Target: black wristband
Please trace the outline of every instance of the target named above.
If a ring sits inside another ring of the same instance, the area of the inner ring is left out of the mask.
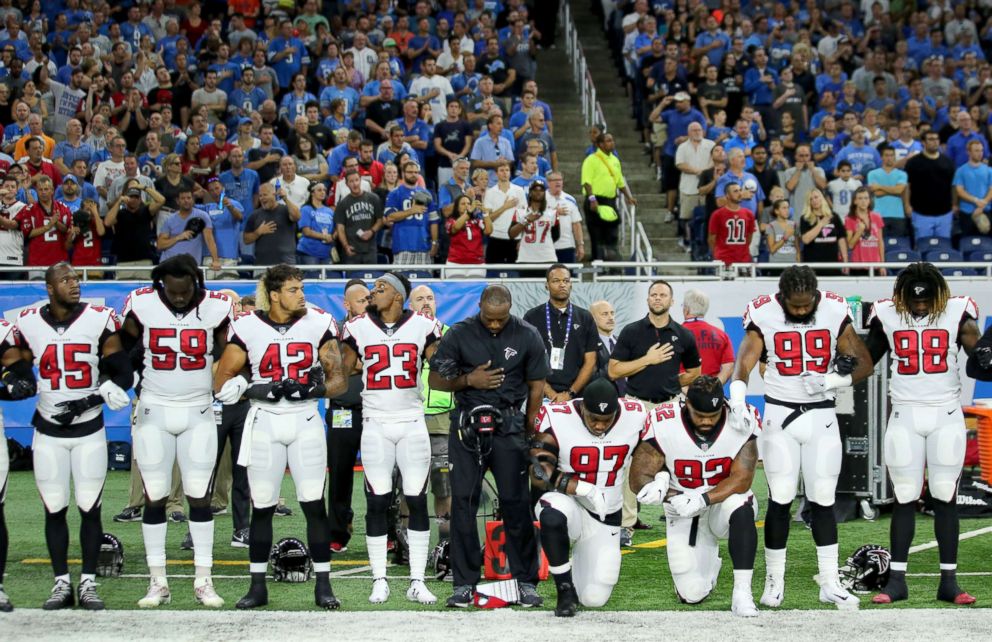
[[[555,486],[555,490],[563,494],[567,494],[567,488],[569,483],[574,476],[570,473],[562,473],[559,477]]]
[[[115,384],[125,391],[131,388],[134,383],[134,373],[131,361],[128,353],[122,350],[103,358],[101,363],[104,370]]]
[[[711,505],[711,501],[709,496],[708,493],[703,493],[701,496],[706,506],[710,506]]]

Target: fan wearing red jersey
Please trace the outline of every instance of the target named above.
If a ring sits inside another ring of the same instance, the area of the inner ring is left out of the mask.
[[[741,344],[730,389],[731,427],[743,428],[747,382],[754,367],[767,354],[767,368],[764,375],[766,405],[762,430],[758,439],[770,494],[765,522],[766,582],[761,604],[778,608],[784,596],[784,575],[791,506],[801,473],[812,514],[812,535],[816,544],[821,602],[837,604],[838,608],[858,608],[859,601],[839,583],[836,519],[832,508],[841,465],[842,448],[834,403],[835,388],[846,387],[869,376],[873,370],[870,354],[851,324],[847,301],[834,293],[817,290],[817,277],[809,266],[801,265],[787,267],[780,277],[778,294],[758,298],[749,304],[742,321],[747,334]]]
[[[234,404],[245,395],[251,401],[237,463],[247,467],[253,509],[249,529],[249,550],[251,585],[247,594],[236,604],[237,608],[246,609],[267,605],[266,572],[273,538],[272,521],[288,463],[307,526],[308,543],[316,575],[315,602],[320,608],[335,609],[341,606],[330,586],[330,533],[324,496],[327,463],[325,429],[318,410],[318,399],[340,395],[348,388],[337,343],[337,327],[331,315],[306,303],[302,271],[284,264],[268,268],[257,287],[256,312],[239,315],[231,325],[229,337],[213,380],[216,398],[224,404]]]
[[[25,238],[28,255],[25,264],[29,266],[42,267],[51,266],[68,259],[67,241],[72,221],[71,212],[66,205],[54,199],[55,185],[48,176],[40,176],[35,183],[35,189],[37,193],[37,202],[20,210],[15,217]]]
[[[958,586],[956,576],[959,522],[955,497],[965,457],[966,430],[961,405],[961,385],[958,359],[961,348],[970,355],[980,339],[977,304],[969,297],[952,297],[946,280],[934,264],[918,262],[909,265],[897,276],[892,299],[879,301],[873,305],[869,323],[868,348],[875,363],[891,352],[889,391],[892,406],[885,433],[883,453],[896,498],[890,531],[892,559],[890,575],[885,587],[872,601],[881,604],[907,599],[906,568],[915,528],[916,506],[924,485],[924,473],[933,500],[934,530],[938,546],[941,577],[936,599],[962,605],[971,604],[977,600]]]
[[[362,400],[363,423],[361,441],[362,462],[365,471],[367,507],[366,536],[373,581],[370,603],[384,603],[390,595],[386,576],[387,548],[387,513],[392,504],[393,470],[398,467],[402,478],[403,490],[410,513],[408,530],[411,584],[407,592],[407,600],[431,605],[437,600],[424,583],[430,536],[426,489],[431,460],[430,440],[424,415],[421,372],[424,361],[433,355],[442,334],[440,323],[432,318],[405,308],[411,289],[410,282],[401,274],[387,273],[377,279],[365,314],[348,320],[342,334],[342,359],[345,372],[351,372],[361,359],[365,379]]]
[[[700,376],[688,387],[685,403],[662,403],[651,412],[641,437],[650,447],[638,447],[631,465],[631,486],[642,504],[664,504],[666,516],[667,557],[678,597],[685,603],[695,604],[706,598],[716,586],[722,564],[719,554],[719,539],[727,540],[733,567],[732,613],[742,617],[755,617],[757,613],[751,586],[757,546],[757,503],[751,490],[758,454],[756,441],[761,424],[754,408],[747,406],[743,415],[745,430],[727,429],[728,413],[721,380],[711,376]]]
[[[33,461],[36,484],[45,507],[45,534],[56,582],[43,609],[52,610],[70,607],[77,600],[84,609],[99,610],[105,607],[96,591],[95,574],[103,536],[100,512],[101,499],[107,468],[107,445],[102,412],[104,401],[113,410],[121,410],[131,403],[126,391],[133,383],[133,369],[118,334],[120,323],[113,310],[80,302],[80,279],[73,268],[64,262],[48,267],[45,273],[49,304],[25,309],[18,316],[16,327],[26,353],[38,366],[40,395],[34,416]],[[66,515],[70,498],[70,482],[74,485],[76,503],[81,516],[80,541],[82,556],[82,573],[77,592],[73,594],[68,565],[68,527]],[[100,383],[101,371],[110,378]]]
[[[537,416],[537,433],[531,445],[532,481],[535,486],[547,490],[539,499],[535,511],[541,523],[540,539],[556,584],[557,594],[556,617],[574,617],[578,605],[600,607],[608,601],[619,576],[621,561],[619,539],[625,477],[630,456],[640,441],[647,414],[642,402],[619,398],[615,384],[602,377],[585,386],[582,398],[560,403],[544,403]]]
[[[194,551],[194,597],[199,604],[218,609],[225,603],[213,588],[211,577],[214,524],[210,504],[212,479],[218,439],[212,406],[212,369],[215,346],[220,351],[227,343],[226,334],[233,315],[233,303],[227,295],[206,290],[203,275],[192,256],[184,254],[168,258],[152,270],[152,287],[136,289],[125,299],[121,337],[129,353],[139,346],[143,364],[139,400],[133,434],[134,455],[143,480],[146,501],[142,519],[142,531],[150,577],[149,591],[137,604],[142,608],[156,607],[172,601],[166,577],[166,501],[171,491],[173,466],[177,461],[189,507],[189,529]]]
[[[756,230],[755,214],[751,210],[741,207],[741,186],[730,182],[725,189],[726,205],[712,212],[708,225],[708,243],[714,259],[721,261],[728,266],[735,263],[751,263],[750,247],[752,238]]]

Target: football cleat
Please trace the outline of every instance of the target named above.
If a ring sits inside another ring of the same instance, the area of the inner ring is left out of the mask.
[[[735,590],[732,595],[732,613],[737,616],[742,617],[756,617],[759,613],[753,599],[753,595],[749,591],[743,590],[739,591]]]
[[[91,580],[82,580],[77,588],[77,597],[79,606],[84,609],[89,610],[104,610],[105,606],[104,602],[98,595],[96,591],[96,583]]]
[[[274,514],[275,516],[282,517],[292,516],[293,511],[283,504],[276,505],[276,508]]]
[[[784,598],[784,578],[777,577],[769,573],[766,578],[764,591],[760,599],[760,604],[770,607],[776,608],[781,605]]]
[[[248,548],[249,544],[249,528],[244,528],[234,531],[231,541],[231,547],[238,548]]]
[[[329,579],[325,574],[318,574],[315,587],[315,604],[319,607],[328,610],[335,610],[341,607],[341,602],[333,593]]]
[[[148,591],[145,597],[141,598],[137,603],[140,608],[153,608],[171,603],[171,594],[165,578],[156,578],[151,579]]]
[[[579,600],[574,585],[568,582],[562,582],[557,588],[557,601],[554,613],[556,617],[574,617],[577,611],[578,604]]]
[[[216,592],[214,588],[210,577],[197,578],[194,582],[194,595],[197,602],[210,608],[220,608],[224,606],[225,601]]]
[[[73,590],[71,584],[63,580],[56,580],[49,597],[43,605],[43,610],[57,610],[67,608],[74,606],[75,602]]]
[[[174,511],[169,514],[169,521],[176,523],[183,523],[187,521],[187,516],[181,511]]]
[[[830,604],[835,604],[839,610],[858,610],[860,603],[860,599],[848,592],[840,583],[839,578],[834,578],[821,582],[818,575],[815,579],[820,585],[819,599],[821,603]]]
[[[138,507],[126,507],[119,513],[113,517],[113,522],[134,522],[141,521],[142,517],[142,510]]]
[[[338,542],[332,542],[330,545],[330,549],[333,554],[340,554],[345,552],[348,550],[347,546]]]
[[[530,583],[518,582],[519,600],[519,604],[526,608],[543,606],[543,599],[538,593],[535,585]]]
[[[267,589],[265,583],[254,583],[253,581],[247,594],[236,603],[236,608],[241,609],[251,609],[267,605],[268,604],[267,593]]]
[[[473,600],[474,587],[470,585],[460,585],[455,587],[453,593],[446,601],[446,607],[451,608],[466,608],[472,604]]]
[[[390,590],[387,581],[385,577],[373,579],[373,585],[371,593],[368,599],[370,603],[375,604],[384,603],[389,598]]]
[[[891,574],[883,590],[872,598],[872,603],[877,604],[890,604],[894,602],[908,599],[908,587],[906,583],[904,573],[898,575]]]
[[[437,600],[436,596],[427,588],[423,580],[412,580],[407,592],[406,597],[408,601],[415,602],[426,605],[435,604]]]
[[[180,548],[183,550],[193,550],[194,547],[191,532],[188,530],[181,543]]]
[[[5,592],[2,585],[0,585],[0,612],[10,612],[13,610],[13,606],[9,598]]]
[[[632,547],[633,529],[627,528],[622,528],[620,532],[619,541],[621,547]]]
[[[213,516],[219,516],[228,514],[228,509],[225,505],[225,507],[211,507],[211,512]]]

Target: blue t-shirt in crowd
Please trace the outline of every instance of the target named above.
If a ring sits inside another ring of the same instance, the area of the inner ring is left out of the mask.
[[[298,223],[298,227],[301,233],[297,246],[298,253],[318,258],[325,261],[329,260],[332,244],[326,244],[321,241],[302,234],[303,228],[309,228],[316,232],[334,234],[334,210],[326,206],[316,208],[308,204],[301,207],[301,217]]]
[[[424,213],[411,216],[392,224],[392,248],[394,253],[403,252],[429,252],[431,245],[430,225],[437,224],[438,218],[436,205],[432,200]],[[385,203],[384,213],[387,217],[392,213],[410,209],[413,202],[412,197],[415,192],[428,192],[424,188],[412,187],[402,184],[389,193]]]

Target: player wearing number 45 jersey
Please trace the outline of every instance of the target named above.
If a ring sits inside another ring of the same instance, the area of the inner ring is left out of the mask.
[[[802,473],[806,498],[812,510],[812,533],[817,549],[819,597],[823,603],[834,603],[840,608],[858,608],[859,600],[839,585],[836,519],[832,508],[841,464],[842,450],[834,404],[835,390],[865,378],[874,370],[869,353],[851,325],[846,301],[834,293],[818,290],[816,276],[811,267],[800,265],[783,269],[776,295],[760,297],[749,304],[742,320],[746,333],[739,352],[730,389],[731,425],[739,429],[746,412],[745,394],[750,373],[765,353],[767,358],[764,423],[758,440],[770,493],[765,528],[766,582],[761,604],[777,608],[784,598],[784,574],[791,505]]]
[[[347,386],[337,345],[337,328],[332,316],[322,310],[306,306],[301,271],[285,264],[269,268],[257,287],[257,312],[239,315],[231,325],[229,338],[213,381],[217,399],[225,404],[234,404],[244,395],[251,400],[237,463],[247,467],[253,508],[250,525],[249,548],[251,583],[249,591],[237,604],[237,608],[254,608],[267,604],[266,571],[273,537],[272,522],[287,464],[307,523],[307,536],[316,575],[315,602],[321,608],[334,609],[341,605],[332,592],[330,581],[330,535],[324,496],[327,463],[325,433],[318,409],[318,399],[343,393]]]
[[[609,380],[600,378],[588,384],[583,391],[583,398],[561,403],[545,403],[537,415],[537,433],[531,445],[532,479],[535,486],[547,489],[538,502],[535,511],[541,523],[540,539],[555,581],[558,596],[555,614],[560,617],[574,617],[578,605],[600,607],[608,601],[619,576],[621,556],[619,539],[626,465],[640,438],[648,414],[641,402],[618,398],[617,390]],[[571,542],[572,562],[568,557]]]
[[[150,579],[149,591],[137,604],[144,609],[170,603],[171,596],[166,578],[166,501],[171,490],[173,465],[177,460],[189,506],[189,530],[193,542],[195,571],[194,596],[198,603],[217,609],[225,603],[213,588],[211,577],[214,524],[210,507],[212,475],[217,449],[217,431],[212,408],[212,368],[215,345],[219,351],[227,343],[226,334],[233,315],[232,300],[225,294],[206,290],[202,274],[193,257],[185,254],[166,259],[152,271],[153,287],[134,290],[124,302],[122,338],[129,353],[139,343],[143,353],[142,379],[133,435],[135,459],[142,475],[146,499],[142,528]]]
[[[641,503],[664,504],[667,526],[667,555],[677,594],[682,601],[692,604],[700,602],[708,596],[716,585],[722,564],[718,541],[726,538],[733,567],[732,613],[744,617],[757,616],[751,585],[757,545],[757,502],[750,491],[758,456],[756,441],[761,426],[756,411],[748,405],[737,429],[727,427],[728,412],[721,382],[717,377],[703,376],[692,381],[683,404],[668,403],[657,406],[651,413],[641,437],[650,447],[638,447],[631,465],[631,485]]]
[[[914,534],[916,506],[924,484],[924,466],[934,509],[934,529],[938,546],[941,577],[937,599],[958,604],[973,604],[976,599],[959,588],[956,579],[956,568],[959,528],[956,500],[957,487],[964,461],[966,433],[960,402],[961,384],[959,376],[958,355],[961,348],[971,354],[979,339],[977,306],[970,297],[951,297],[947,283],[937,268],[929,263],[913,263],[901,272],[896,281],[892,299],[877,301],[872,308],[868,346],[874,361],[878,362],[890,351],[892,356],[889,390],[892,406],[885,434],[883,451],[896,499],[890,529],[892,559],[889,579],[882,592],[873,598],[874,603],[885,604],[908,598],[906,574],[909,550]]]
[[[411,584],[406,599],[424,604],[433,604],[437,599],[423,583],[430,536],[426,491],[426,482],[430,471],[431,447],[424,414],[421,375],[423,360],[432,356],[442,335],[440,323],[431,317],[404,309],[411,290],[410,282],[401,275],[387,273],[376,280],[366,313],[347,321],[342,332],[342,358],[345,371],[352,372],[357,361],[361,360],[364,372],[363,419],[361,442],[362,463],[365,471],[367,504],[366,535],[373,580],[370,602],[376,604],[388,600],[389,588],[386,578],[387,546],[387,513],[392,503],[393,468],[398,467],[402,477],[403,491],[410,511],[408,536],[409,540]]]
[[[46,270],[45,277],[49,300],[47,305],[23,309],[15,323],[25,349],[38,366],[40,394],[34,418],[33,463],[36,483],[45,507],[45,534],[56,582],[43,608],[50,610],[71,607],[77,597],[81,607],[91,610],[104,609],[103,602],[96,593],[95,574],[103,536],[100,514],[101,497],[107,470],[107,446],[102,411],[104,401],[114,410],[125,408],[130,402],[126,391],[133,383],[133,371],[118,334],[119,321],[113,310],[80,302],[79,276],[67,263],[57,263]],[[81,516],[80,541],[82,556],[82,572],[77,594],[73,595],[68,566],[68,526],[66,517],[69,501],[70,479],[75,487],[75,500]],[[100,384],[101,371],[110,378]]]

